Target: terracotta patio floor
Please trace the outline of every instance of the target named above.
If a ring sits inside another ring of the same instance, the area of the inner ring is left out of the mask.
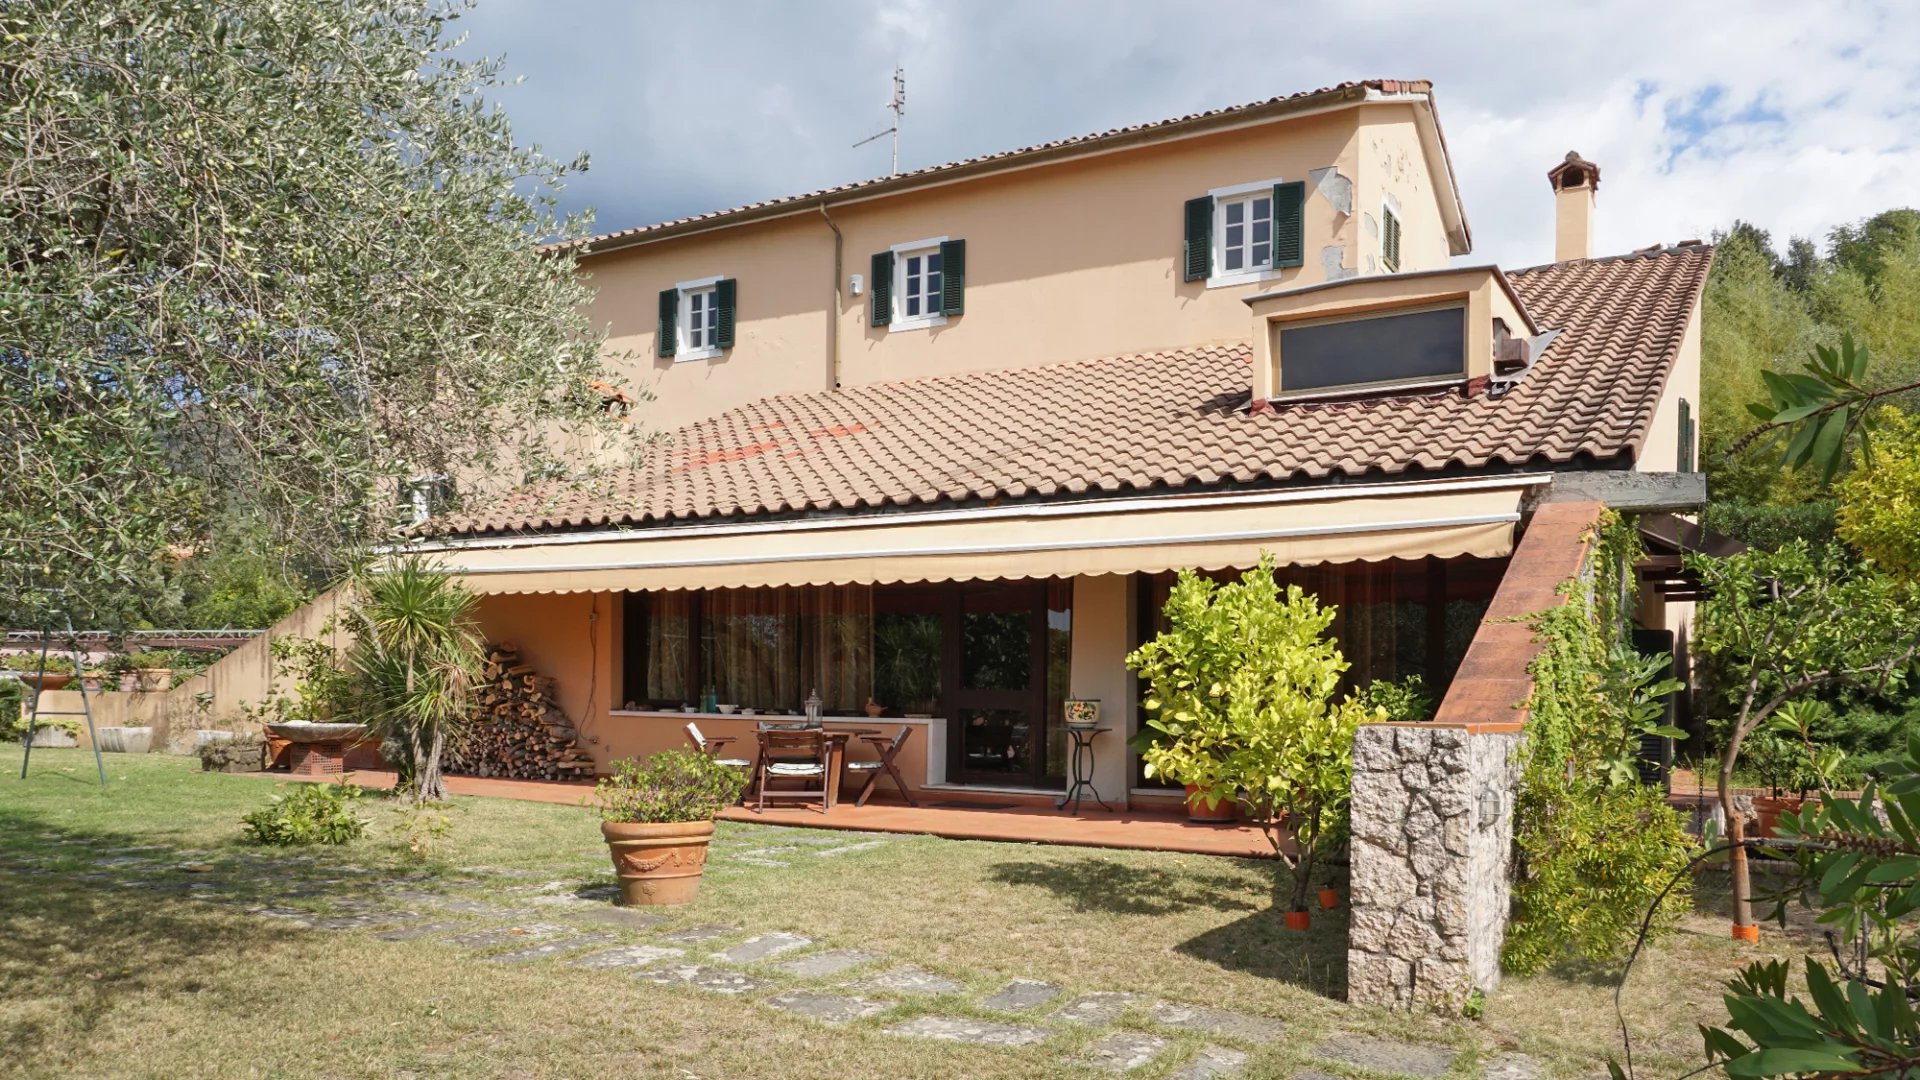
[[[1269,857],[1271,849],[1258,829],[1250,825],[1218,825],[1191,823],[1181,816],[1133,811],[1106,812],[1087,807],[1077,816],[1047,808],[1019,807],[980,809],[945,807],[909,807],[901,803],[875,801],[862,808],[845,802],[824,813],[805,807],[786,807],[759,813],[740,807],[727,808],[721,815],[725,820],[814,828],[928,834],[951,838],[1148,850],[1241,857]],[[590,798],[592,786],[584,782],[525,781],[448,776],[448,789],[456,795],[505,798],[583,806]],[[391,789],[396,778],[392,772],[361,770],[350,774],[352,783],[374,789]],[[249,774],[279,779],[328,780],[278,772]]]

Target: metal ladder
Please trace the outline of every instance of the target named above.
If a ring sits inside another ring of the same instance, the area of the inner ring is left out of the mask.
[[[82,706],[80,710],[41,710],[40,704],[51,644],[51,618],[43,627],[39,664],[32,690],[32,702],[24,744],[21,779],[26,779],[39,718],[43,716],[84,716],[101,786],[106,786],[107,780],[92,716],[85,675],[85,662],[77,647],[77,636],[69,613],[57,612],[64,618],[70,655],[75,667],[75,674]]]

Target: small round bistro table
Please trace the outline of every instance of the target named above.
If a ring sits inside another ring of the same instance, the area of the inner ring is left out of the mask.
[[[1089,795],[1106,811],[1111,809],[1100,797],[1091,779],[1095,763],[1093,741],[1095,737],[1112,729],[1105,727],[1084,727],[1069,725],[1064,728],[1071,742],[1071,761],[1070,784],[1067,790],[1056,803],[1056,809],[1063,809],[1070,801],[1073,805],[1072,814],[1078,815],[1082,798]]]

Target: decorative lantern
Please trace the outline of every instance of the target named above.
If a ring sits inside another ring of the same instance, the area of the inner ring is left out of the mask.
[[[815,688],[805,701],[805,716],[808,726],[819,726],[822,722],[822,715],[823,701]]]

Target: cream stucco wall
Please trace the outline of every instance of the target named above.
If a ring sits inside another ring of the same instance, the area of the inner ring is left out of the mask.
[[[1644,443],[1634,465],[1638,471],[1661,472],[1677,471],[1679,459],[1680,402],[1684,399],[1690,404],[1693,421],[1695,469],[1700,467],[1697,453],[1700,409],[1701,349],[1701,308],[1697,300],[1690,312],[1682,342],[1666,385],[1658,402]]]
[[[1390,205],[1402,224],[1400,272],[1424,270],[1448,266],[1450,255],[1439,199],[1447,196],[1435,189],[1446,180],[1435,178],[1426,167],[1413,105],[1403,103],[1381,103],[1362,106],[1358,136],[1355,211],[1359,223],[1357,248],[1349,251],[1346,264],[1364,274],[1386,272],[1380,258],[1382,249],[1381,208]]]
[[[609,329],[609,347],[633,385],[650,388],[657,400],[639,410],[642,424],[669,429],[769,394],[820,389],[851,385],[977,370],[1024,367],[1131,352],[1250,338],[1252,332],[1242,298],[1257,292],[1326,280],[1327,265],[1356,269],[1366,242],[1354,203],[1335,204],[1341,185],[1314,186],[1312,171],[1330,167],[1375,204],[1390,187],[1404,209],[1403,270],[1442,268],[1449,259],[1434,177],[1428,176],[1410,104],[1384,104],[1292,118],[1001,173],[752,224],[671,238],[589,257],[582,264],[596,291],[591,316]],[[1305,264],[1245,285],[1209,289],[1181,274],[1184,202],[1216,188],[1271,180],[1306,180]],[[871,281],[856,298],[847,287],[852,274],[868,279],[871,256],[899,244],[937,237],[967,240],[966,313],[932,329],[898,331],[870,325]],[[677,283],[717,275],[738,281],[737,345],[719,359],[679,361],[655,357],[658,293]],[[841,273],[834,275],[834,226],[841,232]],[[1340,259],[1323,264],[1322,251],[1340,247]]]
[[[1101,798],[1115,808],[1126,805],[1132,772],[1132,755],[1126,745],[1132,722],[1132,681],[1124,663],[1135,633],[1130,575],[1113,574],[1075,578],[1070,686],[1074,698],[1095,698],[1102,702],[1102,725],[1113,729],[1095,737],[1093,783]]]

